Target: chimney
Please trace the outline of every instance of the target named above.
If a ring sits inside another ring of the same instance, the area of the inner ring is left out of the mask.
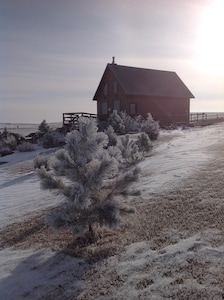
[[[112,64],[115,64],[115,57],[113,55],[112,60]]]

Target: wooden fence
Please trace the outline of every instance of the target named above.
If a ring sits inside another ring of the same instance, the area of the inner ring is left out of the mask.
[[[67,128],[70,128],[72,126],[75,128],[79,127],[78,126],[78,119],[81,117],[93,118],[97,118],[97,116],[96,114],[81,112],[75,112],[71,113],[63,113],[63,126]]]
[[[221,113],[190,113],[189,118],[189,124],[190,126],[199,125],[208,125],[213,124],[219,122],[224,122],[224,113],[220,112]],[[78,129],[78,119],[81,117],[93,118],[97,118],[97,114],[81,112],[74,112],[72,113],[63,113],[63,127],[68,129],[72,126],[77,129]]]
[[[190,113],[190,116],[189,121],[190,125],[207,125],[219,122],[224,122],[224,113],[220,112],[222,113]]]

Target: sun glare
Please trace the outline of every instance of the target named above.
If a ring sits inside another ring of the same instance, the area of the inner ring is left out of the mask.
[[[224,0],[214,0],[205,10],[201,22],[199,34],[199,38],[197,47],[197,51],[198,59],[197,57],[198,64],[200,69],[204,71],[219,75],[224,73],[224,40],[223,36],[224,26]]]

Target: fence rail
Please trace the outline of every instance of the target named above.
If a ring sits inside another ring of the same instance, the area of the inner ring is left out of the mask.
[[[207,125],[219,122],[224,122],[224,112],[214,113],[203,113],[199,112],[201,113],[190,113],[189,118],[189,125]],[[97,114],[81,112],[73,112],[71,113],[63,113],[63,126],[69,129],[72,125],[73,126],[78,128],[78,119],[81,117],[93,118],[97,118]]]
[[[223,122],[224,120],[224,113],[220,112],[222,113],[190,113],[189,122],[191,124],[195,124],[206,125],[218,122]]]
[[[63,126],[65,127],[69,127],[74,126],[74,127],[78,126],[78,119],[81,117],[93,118],[97,118],[97,116],[96,114],[81,112],[74,112],[72,113],[63,113]]]

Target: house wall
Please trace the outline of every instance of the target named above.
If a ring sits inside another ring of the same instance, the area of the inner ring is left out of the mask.
[[[131,103],[136,103],[137,110],[136,114],[146,117],[148,112],[150,112],[155,120],[158,120],[162,124],[188,123],[189,121],[190,99],[182,98],[173,98],[159,97],[129,96],[126,106],[128,114],[129,112],[129,108]]]
[[[148,112],[151,113],[154,119],[160,121],[160,125],[183,123],[188,123],[189,121],[190,99],[180,98],[172,98],[160,97],[146,96],[126,95],[123,90],[117,81],[117,90],[115,94],[114,89],[114,83],[116,80],[112,72],[106,72],[103,77],[100,84],[100,88],[97,95],[97,114],[100,120],[106,120],[108,116],[115,108],[115,102],[120,99],[120,111],[125,111],[131,115],[130,109],[130,105],[135,104],[136,110],[135,115],[141,115],[146,118]],[[107,87],[107,94],[104,93],[105,84]],[[102,110],[102,106],[104,106],[104,113]]]
[[[125,94],[117,81],[111,72],[107,72],[103,78],[100,84],[100,88],[97,97],[97,114],[100,119],[105,119],[108,117],[108,114],[112,113],[115,108],[115,102],[120,101],[120,111],[126,111],[127,103],[127,98]],[[103,114],[102,108],[102,104],[103,102],[107,102],[108,113],[107,115]],[[114,88],[114,82],[117,82],[117,90],[115,93]],[[105,85],[107,85],[107,95],[105,95],[104,90]]]

